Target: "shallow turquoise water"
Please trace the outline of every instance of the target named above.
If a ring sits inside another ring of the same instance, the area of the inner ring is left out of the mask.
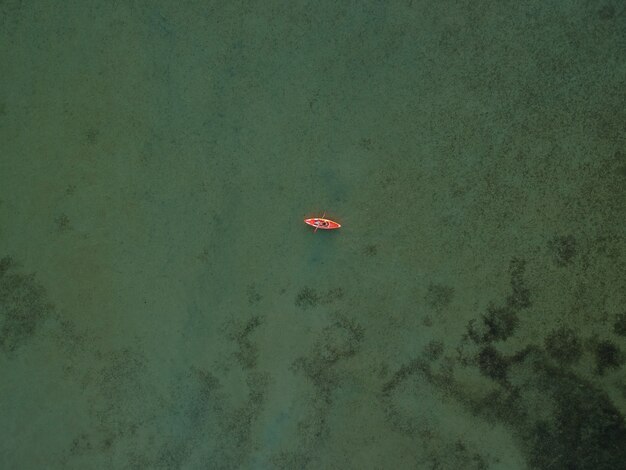
[[[0,294],[0,467],[5,468],[76,468],[495,469],[618,468],[624,461],[626,394],[625,143],[626,11],[620,2],[417,2],[58,2],[0,1]],[[324,213],[343,224],[339,231],[313,233],[302,219]]]

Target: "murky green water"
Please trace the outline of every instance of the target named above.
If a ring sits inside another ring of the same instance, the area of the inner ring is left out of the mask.
[[[0,11],[0,467],[10,469],[65,468],[236,469],[618,469],[626,463],[626,231],[626,10],[622,2],[405,1],[399,2],[3,1]],[[324,212],[344,225],[339,231],[313,233],[301,220]]]

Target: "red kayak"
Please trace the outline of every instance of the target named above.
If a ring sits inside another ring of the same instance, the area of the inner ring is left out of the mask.
[[[305,219],[304,222],[309,225],[315,227],[314,233],[317,229],[321,229],[328,230],[337,229],[342,226],[338,223],[329,219],[324,218],[325,214],[320,218],[313,218]]]

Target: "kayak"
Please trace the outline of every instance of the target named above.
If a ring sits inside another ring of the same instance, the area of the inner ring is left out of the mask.
[[[332,220],[322,217],[320,218],[309,218],[304,220],[305,223],[311,226],[315,227],[315,231],[318,229],[331,230],[340,228],[341,226],[340,224]]]

